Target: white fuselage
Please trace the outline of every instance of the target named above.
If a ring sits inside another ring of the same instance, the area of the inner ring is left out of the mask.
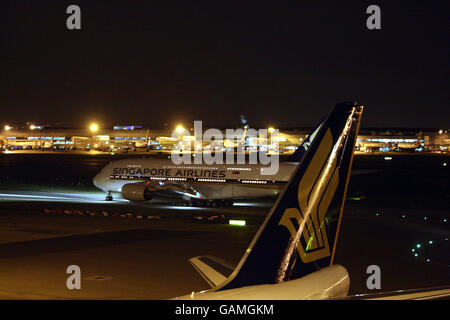
[[[277,195],[285,186],[296,167],[297,163],[280,163],[278,172],[273,175],[263,175],[260,170],[266,166],[258,164],[215,164],[211,165],[203,164],[184,164],[176,165],[169,159],[141,159],[137,158],[114,161],[109,164],[96,175],[93,181],[95,186],[106,192],[122,192],[122,188],[125,184],[141,182],[178,184],[190,185],[198,194],[187,196],[208,199],[245,198],[269,196]]]
[[[342,265],[333,265],[316,271],[301,278],[284,282],[273,284],[267,284],[257,285],[219,291],[213,289],[174,298],[180,300],[320,300],[338,298],[342,298],[348,295],[350,284],[350,279],[347,271]]]

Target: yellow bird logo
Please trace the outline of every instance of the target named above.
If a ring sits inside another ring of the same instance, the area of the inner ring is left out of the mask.
[[[289,208],[285,210],[278,224],[284,226],[288,229],[295,244],[300,257],[304,264],[321,259],[330,255],[330,251],[325,223],[325,217],[332,199],[337,189],[339,182],[339,175],[336,166],[336,158],[331,131],[328,129],[315,154],[305,172],[298,186],[298,208]]]

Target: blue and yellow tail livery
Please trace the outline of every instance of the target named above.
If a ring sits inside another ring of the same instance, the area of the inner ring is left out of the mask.
[[[299,278],[332,264],[345,197],[351,169],[354,149],[362,113],[363,107],[354,102],[337,104],[317,129],[306,152],[300,160],[296,170],[243,257],[228,281],[216,290],[225,290],[245,286],[277,283]]]
[[[213,288],[207,291],[180,298],[197,299],[326,299],[346,296],[350,285],[348,273],[343,266],[333,265],[333,261],[341,218],[352,165],[353,154],[362,114],[363,108],[355,102],[337,104],[308,138],[307,143],[296,155],[298,164],[283,192],[279,197],[235,269],[212,257],[197,257],[189,260]]]
[[[295,171],[242,258],[236,267],[214,257],[206,256],[193,258],[189,260],[213,288],[197,293],[192,293],[179,299],[259,300],[290,299],[441,299],[450,297],[450,287],[430,288],[411,290],[403,290],[372,295],[357,295],[349,298],[350,277],[344,267],[333,263],[346,194],[350,176],[355,145],[363,110],[362,106],[352,102],[337,104],[310,136],[305,147],[298,152],[293,162],[299,162]]]

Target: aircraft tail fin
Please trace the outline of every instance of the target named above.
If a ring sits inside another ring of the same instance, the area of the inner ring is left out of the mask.
[[[213,290],[218,291],[254,285],[280,283],[285,281],[299,278],[333,264],[336,245],[352,163],[354,150],[363,108],[354,101],[336,105],[318,128],[316,134],[311,138],[310,145],[282,193],[276,202],[237,266],[227,280]]]
[[[293,162],[298,163],[303,157],[306,153],[312,141],[319,130],[323,123],[323,121],[322,120],[314,129],[310,134],[295,151],[288,159],[287,162]]]

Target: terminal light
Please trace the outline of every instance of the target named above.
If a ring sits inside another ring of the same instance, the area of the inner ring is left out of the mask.
[[[269,127],[268,130],[269,133],[272,133],[276,130],[272,127]]]
[[[12,129],[12,127],[8,125],[5,125],[4,128],[5,131],[8,131]]]
[[[38,129],[41,130],[43,129],[43,126],[41,125],[37,125],[31,124],[29,127],[29,129],[34,130]]]
[[[90,126],[90,131],[93,132],[97,132],[99,128],[97,124],[96,123],[92,123]]]
[[[182,133],[185,129],[184,128],[180,123],[176,128],[176,130],[178,133]]]

